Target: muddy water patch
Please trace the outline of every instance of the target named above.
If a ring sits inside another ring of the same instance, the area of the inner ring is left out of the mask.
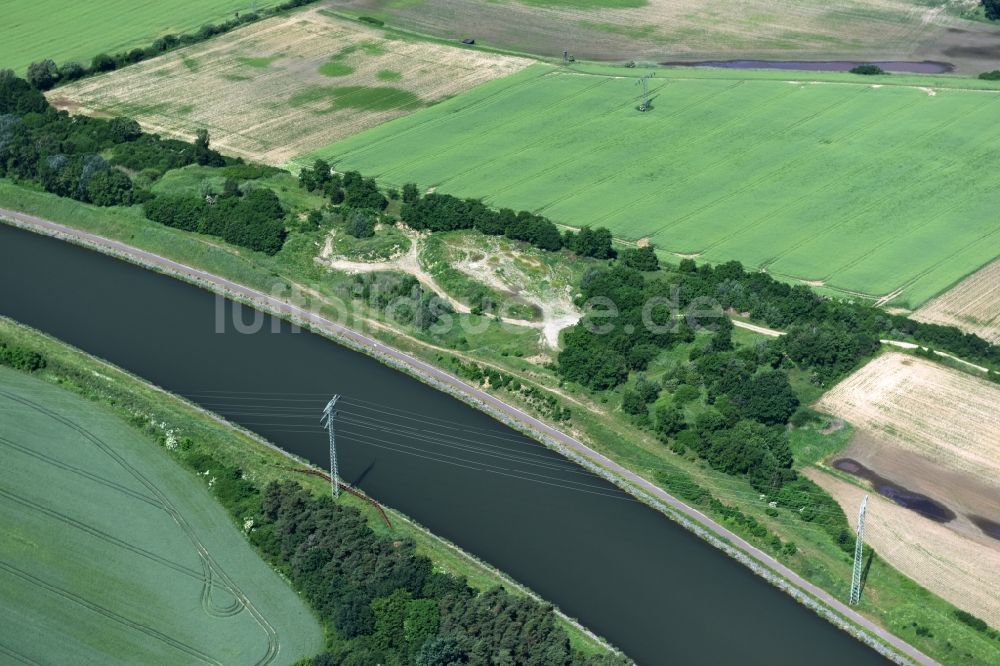
[[[659,64],[667,66],[684,66],[741,69],[772,69],[806,71],[846,72],[860,65],[874,64],[889,72],[935,74],[952,72],[955,68],[951,63],[934,61],[879,61],[875,62],[857,61],[790,61],[752,60],[723,60],[721,61],[675,62],[664,62]]]
[[[978,515],[968,515],[969,520],[986,535],[994,539],[1000,540],[1000,523]]]
[[[935,522],[944,523],[950,522],[957,517],[956,513],[940,502],[924,494],[912,491],[878,474],[857,461],[850,458],[842,458],[833,461],[833,467],[857,477],[865,479],[871,483],[875,491],[902,507],[907,508]]]

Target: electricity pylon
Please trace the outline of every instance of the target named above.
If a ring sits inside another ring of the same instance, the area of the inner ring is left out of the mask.
[[[862,568],[863,558],[864,532],[866,512],[866,507],[868,499],[868,494],[863,499],[860,509],[857,530],[854,564],[851,590],[850,593],[850,605],[856,605],[859,603],[861,591]]]
[[[636,84],[642,87],[642,101],[638,109],[639,111],[644,112],[649,109],[648,88],[648,80],[654,76],[654,73],[649,73],[640,77]]]
[[[335,420],[337,415],[336,404],[340,396],[337,394],[332,397],[325,407],[321,419],[321,423],[327,427],[329,435],[330,461],[330,471],[332,495],[335,498],[339,497],[339,472],[335,440]]]

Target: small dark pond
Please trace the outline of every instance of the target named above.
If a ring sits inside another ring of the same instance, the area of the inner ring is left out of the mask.
[[[659,64],[670,66],[712,67],[739,69],[769,69],[815,71],[847,71],[861,64],[874,64],[889,72],[932,74],[947,73],[954,71],[954,66],[950,63],[931,61],[878,61],[874,62],[854,61],[782,61],[760,60],[724,60],[722,61],[676,62],[664,62]]]
[[[875,490],[898,505],[905,507],[927,518],[940,523],[946,523],[955,519],[956,515],[953,511],[943,504],[926,495],[912,491],[883,477],[855,460],[848,458],[843,458],[832,462],[835,468],[871,482]]]
[[[969,515],[968,517],[972,523],[976,525],[983,533],[992,538],[1000,540],[1000,523],[994,521],[978,515]]]

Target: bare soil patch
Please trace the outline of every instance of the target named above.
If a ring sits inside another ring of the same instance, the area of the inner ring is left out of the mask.
[[[866,539],[879,556],[924,587],[959,607],[980,617],[994,627],[1000,627],[1000,587],[996,573],[1000,568],[1000,548],[969,539],[947,526],[933,522],[876,494],[870,494],[866,519]],[[856,528],[858,508],[866,490],[816,469],[809,469],[804,472],[834,497],[845,511],[852,526]]]
[[[929,301],[913,313],[913,318],[919,321],[955,326],[970,333],[974,333],[993,343],[1000,343],[1000,261],[995,261],[970,276],[945,293]]]
[[[1000,386],[918,357],[892,352],[880,356],[833,388],[817,404],[818,408],[850,422],[874,440],[888,444],[891,448],[918,454],[941,468],[967,475],[992,488],[1000,488]],[[877,471],[893,479],[893,467],[884,465]],[[949,497],[937,497],[944,502]]]
[[[59,88],[51,94],[53,103],[86,113],[103,113],[134,116],[147,130],[190,139],[197,128],[209,129],[215,148],[267,163],[282,164],[298,154],[330,143],[527,66],[530,60],[387,36],[384,31],[337,19],[318,9],[262,21],[213,39],[112,73]]]
[[[615,9],[540,5],[509,0],[335,0],[332,5],[339,10],[382,17],[391,25],[451,39],[475,38],[481,43],[557,57],[567,50],[578,57],[603,60],[697,60],[734,58],[789,59],[942,60],[955,63],[961,71],[979,71],[1000,52],[1000,29],[960,18],[961,5],[953,0],[922,2],[914,0],[754,0],[729,4],[714,0],[650,0],[642,7]]]

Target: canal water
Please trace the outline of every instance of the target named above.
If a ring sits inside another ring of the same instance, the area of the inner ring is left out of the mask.
[[[339,444],[342,476],[380,501],[406,512],[425,526],[508,573],[619,646],[641,664],[884,664],[881,657],[706,543],[612,486],[478,411],[368,357],[282,323],[275,334],[268,323],[256,334],[241,334],[230,324],[225,333],[216,333],[215,296],[187,284],[78,247],[0,224],[0,313],[48,333],[241,423],[286,449],[324,466],[328,465],[327,437],[318,427],[320,411],[331,393],[341,393]]]

